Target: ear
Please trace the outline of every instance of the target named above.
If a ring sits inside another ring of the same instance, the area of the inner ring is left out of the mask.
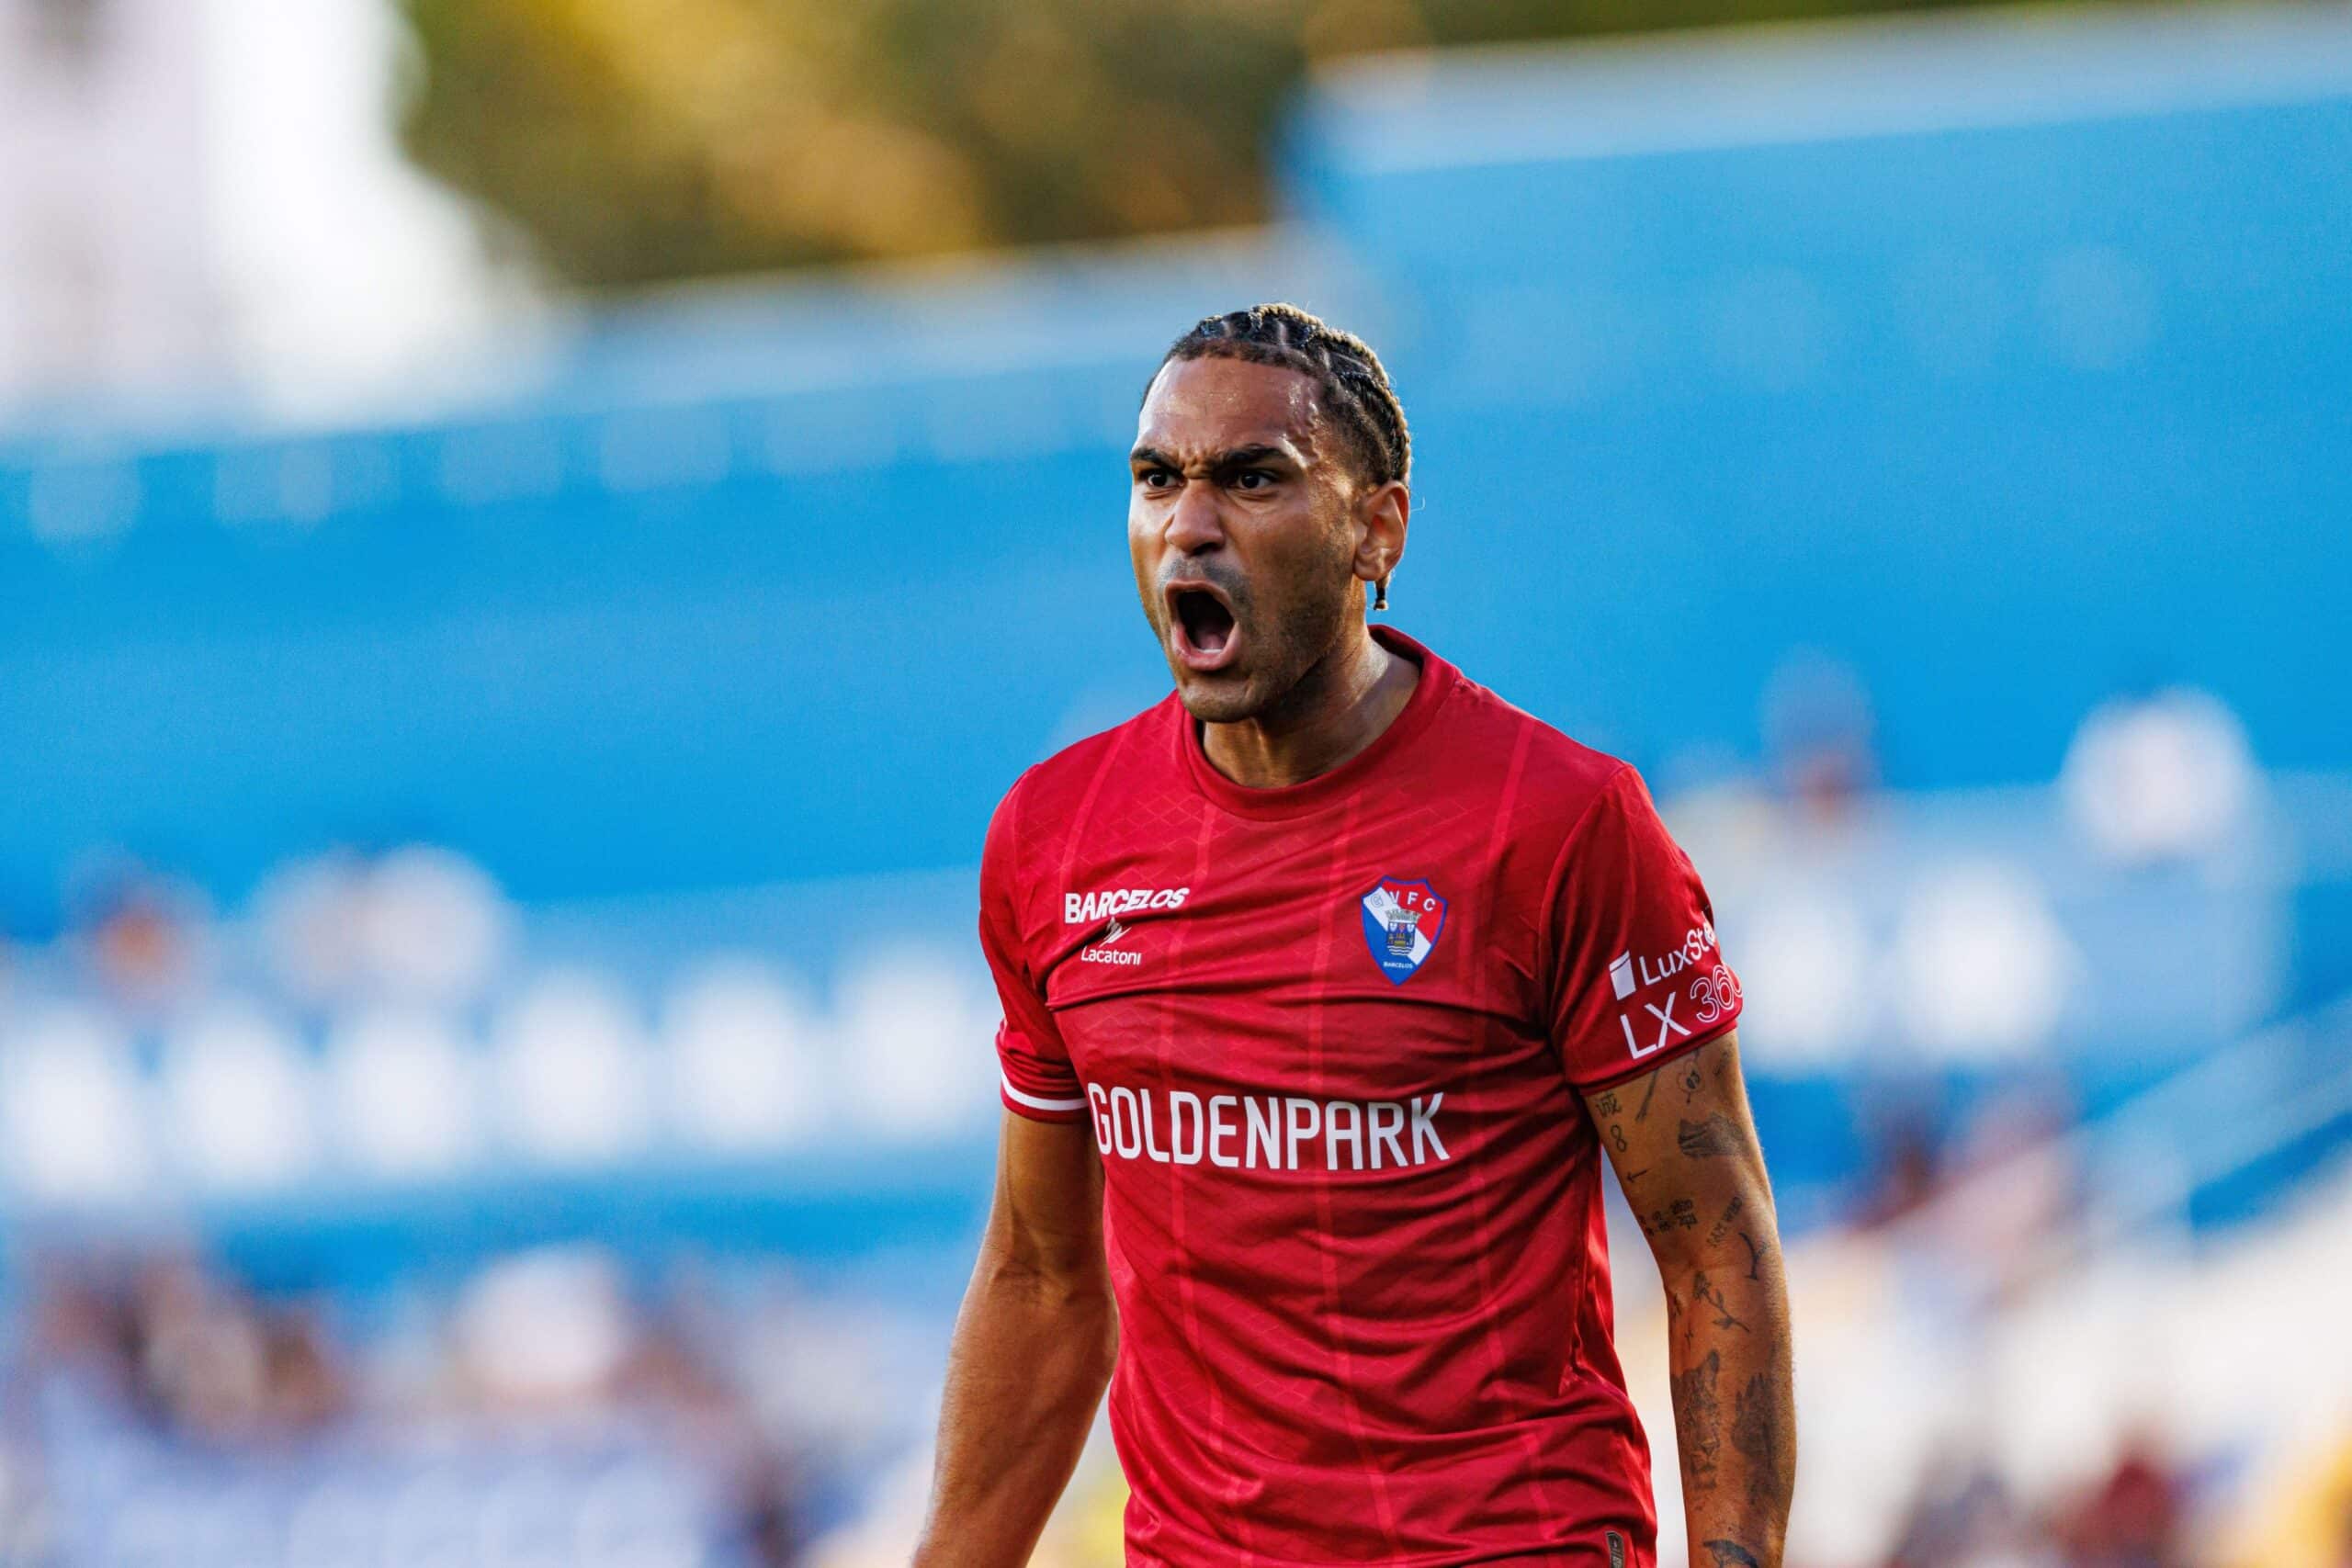
[[[1402,481],[1391,481],[1365,493],[1356,501],[1358,536],[1353,567],[1355,576],[1365,582],[1384,585],[1401,561],[1405,551],[1411,503],[1410,491]]]

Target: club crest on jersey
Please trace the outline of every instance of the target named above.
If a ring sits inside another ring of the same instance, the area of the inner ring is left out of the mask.
[[[1425,880],[1405,881],[1384,877],[1361,901],[1364,936],[1374,960],[1391,982],[1399,985],[1417,972],[1433,949],[1445,923],[1447,903]]]

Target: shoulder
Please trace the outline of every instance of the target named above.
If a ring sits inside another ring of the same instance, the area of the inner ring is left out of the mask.
[[[1517,790],[1505,807],[1510,826],[1507,858],[1521,875],[1539,874],[1547,903],[1571,877],[1592,893],[1635,885],[1662,888],[1695,881],[1695,870],[1662,819],[1646,781],[1632,763],[1579,741],[1478,686],[1464,708],[1472,715],[1471,730],[1486,726],[1510,737],[1510,769]],[[1497,743],[1487,739],[1476,748],[1482,768],[1498,766]]]
[[[1557,846],[1604,800],[1644,789],[1630,763],[1583,743],[1464,676],[1448,705],[1446,750],[1465,773],[1496,782],[1495,787],[1511,792],[1511,815],[1522,834]]]
[[[984,864],[1007,874],[1023,868],[1035,858],[1058,852],[1068,829],[1082,816],[1088,801],[1113,784],[1114,770],[1124,777],[1131,772],[1119,766],[1167,746],[1175,698],[1174,694],[1114,727],[1073,742],[1025,769],[999,802],[990,822]]]
[[[1026,818],[1066,819],[1075,814],[1088,797],[1139,771],[1132,766],[1139,759],[1157,756],[1169,745],[1176,696],[1171,694],[1114,728],[1080,739],[1031,766],[1018,779],[999,807],[1000,815],[1011,807]]]

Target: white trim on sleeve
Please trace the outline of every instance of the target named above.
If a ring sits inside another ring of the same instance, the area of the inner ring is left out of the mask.
[[[1085,1097],[1062,1100],[1042,1098],[1026,1093],[1012,1084],[1008,1076],[1001,1072],[1001,1079],[1004,1093],[1016,1102],[1033,1109],[1048,1111],[1066,1111],[1082,1110],[1088,1105]]]

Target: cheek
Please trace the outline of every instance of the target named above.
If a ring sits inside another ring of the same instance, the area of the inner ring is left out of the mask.
[[[1127,536],[1136,585],[1148,617],[1157,624],[1161,607],[1156,592],[1162,539],[1160,532],[1140,514],[1140,508],[1131,508],[1127,532]]]
[[[1310,636],[1324,618],[1320,607],[1340,591],[1338,575],[1348,570],[1344,554],[1335,554],[1332,543],[1313,515],[1303,511],[1280,519],[1261,519],[1263,525],[1234,537],[1235,548],[1248,572],[1249,601],[1261,637],[1271,637],[1272,645],[1287,645],[1297,635]]]
[[[1332,578],[1348,574],[1352,558],[1351,544],[1344,530],[1336,526],[1318,508],[1303,507],[1264,533],[1260,558],[1293,599],[1312,601],[1330,590]]]

